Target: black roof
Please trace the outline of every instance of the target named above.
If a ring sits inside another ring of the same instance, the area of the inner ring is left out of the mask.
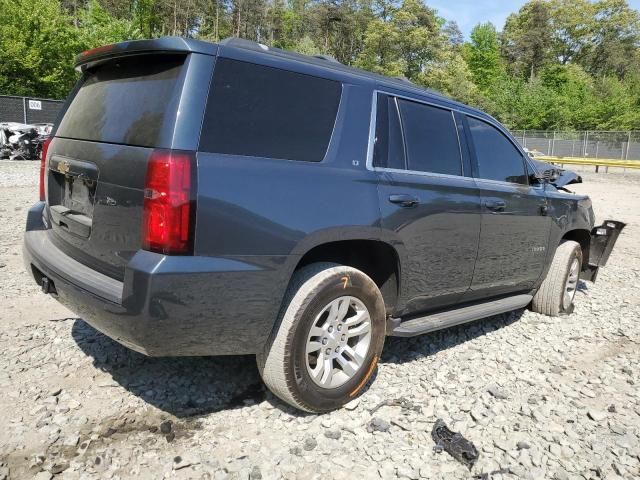
[[[434,99],[490,119],[487,114],[452,99],[438,92],[417,86],[405,78],[394,78],[370,72],[342,64],[333,58],[325,55],[311,56],[268,46],[257,42],[238,38],[228,38],[217,43],[179,37],[164,37],[156,39],[128,41],[96,48],[82,53],[76,59],[76,69],[84,69],[113,57],[138,54],[148,52],[178,53],[185,52],[215,55],[219,53],[224,56],[234,51],[257,56],[267,55],[282,60],[294,62],[337,73],[346,80],[350,78],[373,82],[378,87],[392,88],[396,91],[404,92],[408,95]]]

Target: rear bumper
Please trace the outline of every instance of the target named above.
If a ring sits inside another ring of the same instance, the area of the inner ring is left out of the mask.
[[[612,220],[606,220],[601,226],[597,226],[592,229],[591,234],[589,257],[589,263],[583,270],[580,277],[584,280],[595,282],[600,267],[605,266],[620,234],[626,225],[625,223]]]
[[[261,349],[271,331],[286,287],[287,275],[274,265],[284,265],[283,258],[259,257],[249,262],[228,258],[167,256],[140,250],[126,266],[124,281],[120,282],[88,268],[59,250],[49,239],[50,232],[42,222],[43,203],[38,203],[29,212],[23,247],[25,266],[39,284],[45,276],[52,284],[58,300],[94,327],[129,348],[151,356],[253,354]]]

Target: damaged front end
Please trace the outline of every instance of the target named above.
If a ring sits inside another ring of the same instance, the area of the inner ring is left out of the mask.
[[[588,262],[582,269],[580,279],[588,281],[595,282],[600,267],[605,266],[621,232],[627,224],[613,220],[605,220],[602,225],[593,227],[590,233],[590,243]],[[582,177],[575,172],[563,169],[557,166],[530,156],[529,161],[529,166],[533,170],[535,178],[539,181],[550,183],[557,189],[568,193],[572,193],[566,188],[568,185],[582,183]],[[593,215],[591,210],[591,219]]]
[[[594,227],[591,232],[589,259],[588,265],[584,266],[580,278],[587,281],[595,282],[600,267],[605,266],[620,234],[626,224],[622,222],[611,220],[606,220],[602,225]]]
[[[530,158],[531,163],[537,172],[539,178],[552,184],[558,189],[566,191],[566,186],[572,184],[583,183],[582,177],[575,172],[561,168],[555,165],[534,158]]]

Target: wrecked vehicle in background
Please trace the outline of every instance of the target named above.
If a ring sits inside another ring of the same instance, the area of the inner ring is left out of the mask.
[[[35,160],[39,159],[42,151],[42,146],[46,138],[50,135],[53,125],[48,123],[27,124],[23,124],[12,122],[0,123],[0,159],[21,160]]]

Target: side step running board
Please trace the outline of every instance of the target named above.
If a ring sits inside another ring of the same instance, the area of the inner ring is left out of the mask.
[[[530,295],[518,295],[497,300],[432,314],[425,316],[400,322],[389,334],[390,336],[409,337],[420,335],[460,324],[525,307],[530,303],[533,297]]]

